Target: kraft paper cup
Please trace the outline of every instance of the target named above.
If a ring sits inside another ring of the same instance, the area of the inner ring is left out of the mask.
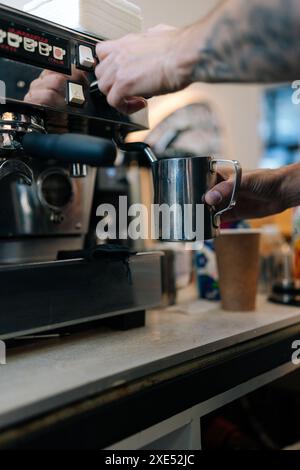
[[[223,230],[215,242],[219,275],[219,282],[223,309],[229,311],[235,311],[245,312],[254,311],[256,307],[257,288],[258,284],[260,264],[260,257],[259,252],[261,231],[256,230],[244,229],[238,230]]]

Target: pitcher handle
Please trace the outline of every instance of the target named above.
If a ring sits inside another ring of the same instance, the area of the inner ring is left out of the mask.
[[[225,208],[217,212],[214,216],[214,225],[218,228],[220,224],[220,216],[227,212],[236,206],[237,200],[237,194],[240,188],[242,179],[242,168],[239,162],[236,160],[214,159],[212,162],[212,169],[214,169],[214,165],[221,164],[229,165],[233,166],[235,172],[235,176],[233,189],[231,199],[229,205]]]

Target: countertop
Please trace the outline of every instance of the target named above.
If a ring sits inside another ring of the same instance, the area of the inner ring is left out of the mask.
[[[82,332],[65,337],[43,340],[30,344],[20,341],[20,346],[8,350],[7,365],[0,367],[0,428],[13,424],[17,420],[33,416],[38,413],[45,412],[87,396],[105,391],[145,376],[243,342],[296,324],[300,322],[300,309],[271,304],[260,297],[256,313],[234,313],[222,311],[218,304],[202,301],[192,301],[167,309],[148,312],[146,327],[125,332],[113,331],[103,327]]]

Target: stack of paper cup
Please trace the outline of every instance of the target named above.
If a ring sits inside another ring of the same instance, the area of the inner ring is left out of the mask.
[[[104,39],[117,39],[129,33],[134,33],[142,31],[142,17],[141,8],[128,0],[32,0],[24,6],[24,11],[72,29],[92,34]]]

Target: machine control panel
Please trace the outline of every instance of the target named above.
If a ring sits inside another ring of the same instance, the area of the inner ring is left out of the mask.
[[[78,33],[31,16],[20,12],[13,19],[8,15],[4,15],[0,14],[0,55],[6,58],[33,65],[42,69],[47,69],[70,75],[72,74],[72,65],[78,69],[92,73],[97,62],[96,57],[96,45],[99,39]]]
[[[41,32],[12,21],[6,21],[0,18],[0,52],[2,56],[17,60],[44,68],[67,74],[71,74],[71,49],[69,41],[45,32]]]
[[[94,69],[96,62],[96,57],[95,48],[90,45],[80,44],[79,43],[76,49],[77,53],[76,62],[77,68],[84,70],[90,71]]]
[[[67,116],[72,116],[72,126],[76,129],[86,128],[88,122],[90,131],[104,136],[114,134],[117,125],[117,131],[121,128],[126,132],[148,128],[148,111],[131,116],[122,114],[108,104],[105,96],[100,93],[94,72],[97,64],[96,49],[97,43],[104,38],[73,30],[1,4],[0,5],[0,81],[5,84],[6,102],[25,110],[33,106],[37,106],[41,112],[51,115],[51,120],[55,122],[55,126],[70,122]],[[55,96],[49,96],[45,93],[45,103],[39,97],[35,103],[27,97],[32,83],[47,69],[64,75],[64,86],[60,86]],[[53,111],[57,113],[56,119],[53,118]]]
[[[68,84],[68,95],[67,99],[69,104],[75,106],[82,106],[84,105],[86,101],[83,86],[80,84],[69,81]]]

